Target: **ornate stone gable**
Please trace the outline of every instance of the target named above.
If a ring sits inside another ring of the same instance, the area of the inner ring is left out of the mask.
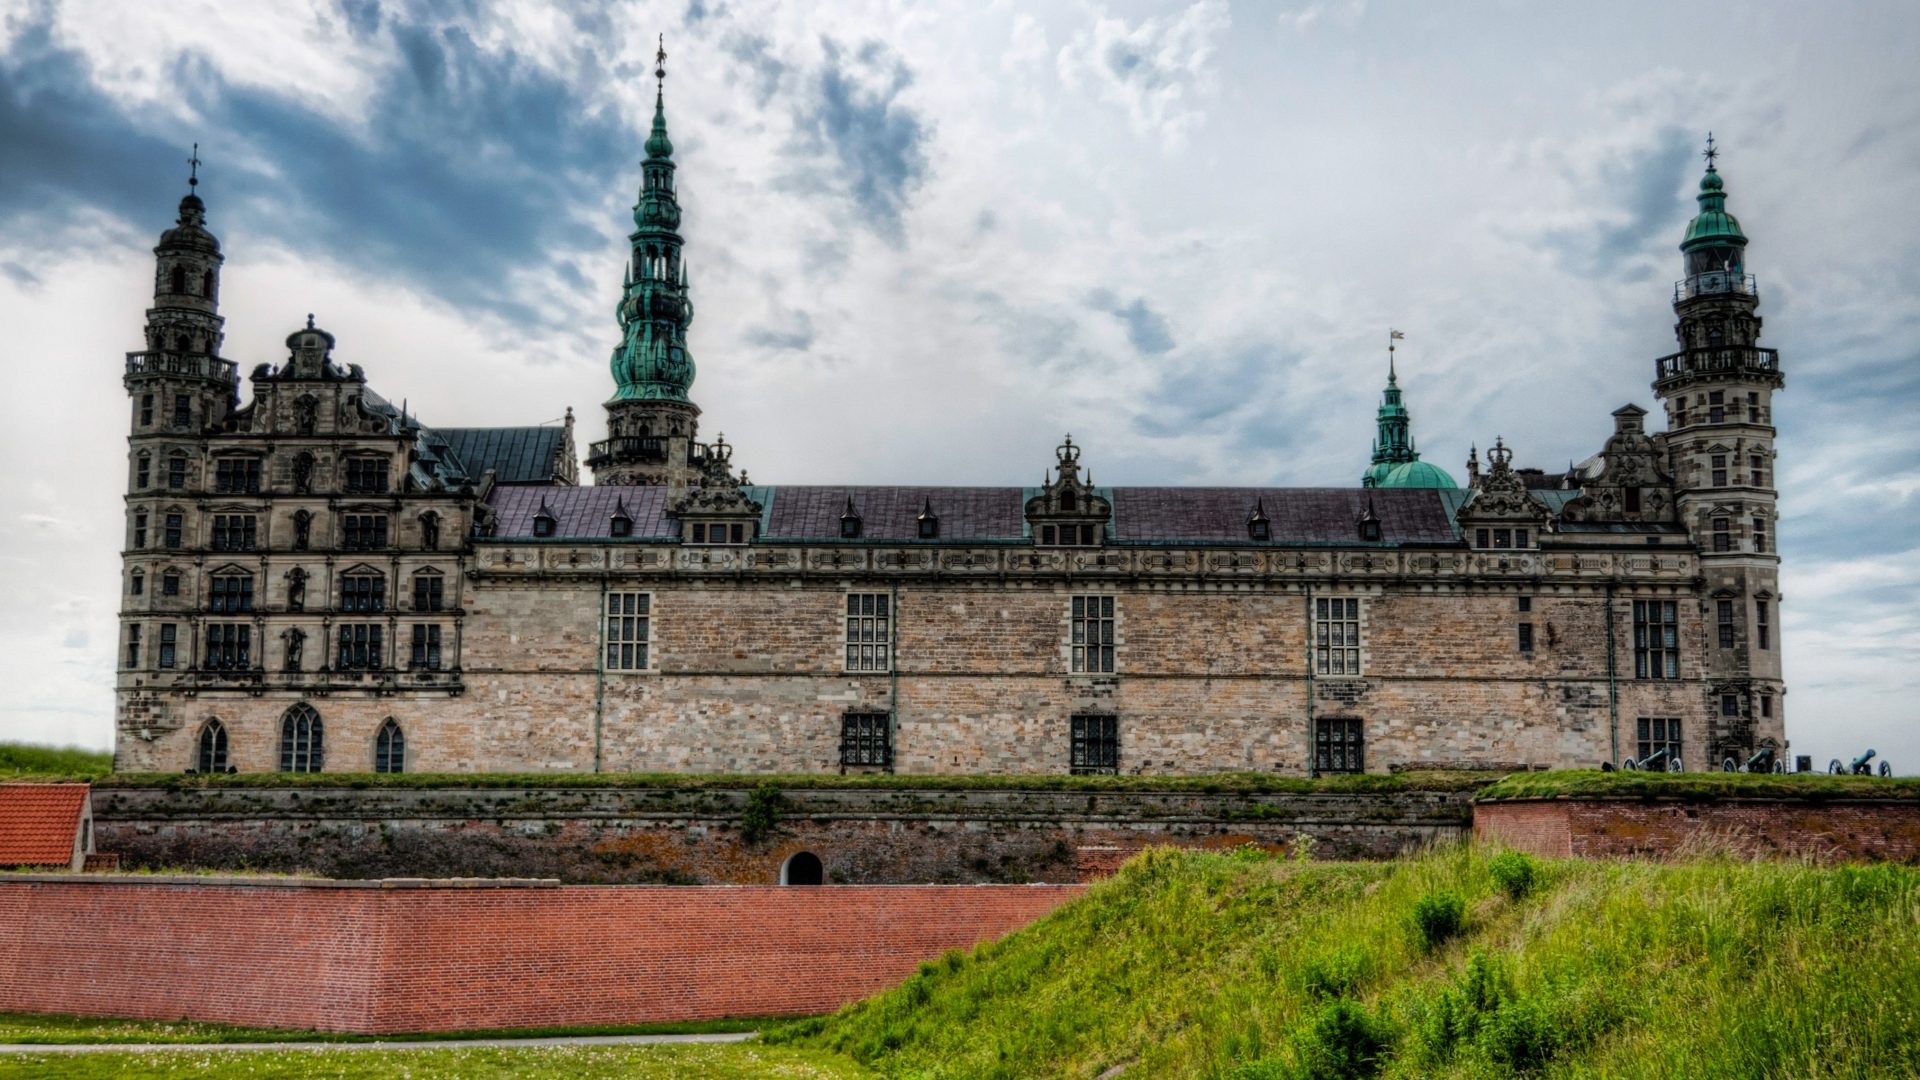
[[[1512,451],[1500,439],[1488,453],[1490,469],[1461,508],[1456,518],[1463,524],[1489,522],[1542,525],[1552,517],[1546,505],[1528,491],[1523,480],[1511,467]]]
[[[1665,467],[1665,451],[1656,438],[1644,433],[1645,410],[1630,404],[1614,412],[1615,429],[1599,458],[1600,472],[1582,481],[1580,494],[1562,508],[1562,520],[1582,522],[1620,522],[1671,523],[1675,521],[1672,479]]]

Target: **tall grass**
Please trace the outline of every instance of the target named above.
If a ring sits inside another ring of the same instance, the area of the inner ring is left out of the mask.
[[[89,779],[107,774],[112,770],[112,753],[72,747],[54,747],[12,742],[0,742],[0,780],[73,778]]]
[[[948,1077],[1092,1076],[1119,1064],[1132,1076],[1264,1078],[1330,1076],[1435,1077],[1886,1077],[1910,1075],[1920,1056],[1920,869],[1894,866],[1829,869],[1786,863],[1530,862],[1519,872],[1514,859],[1461,847],[1383,864],[1308,864],[1152,849],[1077,902],[1004,941],[927,966],[900,988],[826,1018],[792,1024],[769,1037],[845,1053],[887,1076]],[[1434,935],[1433,913],[1459,899],[1464,921],[1455,932]]]

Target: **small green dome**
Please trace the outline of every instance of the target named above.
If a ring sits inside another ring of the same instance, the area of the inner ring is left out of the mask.
[[[1680,247],[1683,252],[1690,252],[1697,248],[1712,246],[1745,246],[1748,242],[1736,218],[1725,210],[1726,197],[1723,180],[1711,166],[1700,181],[1700,193],[1696,196],[1701,209],[1690,222]]]
[[[656,110],[650,135],[645,144],[645,150],[649,159],[663,160],[671,158],[673,150],[667,131],[664,113],[663,94],[656,99]]]
[[[1368,477],[1372,478],[1378,470],[1381,474],[1371,486],[1383,488],[1457,489],[1457,484],[1450,475],[1438,467],[1422,460],[1383,466],[1375,466],[1368,470]]]

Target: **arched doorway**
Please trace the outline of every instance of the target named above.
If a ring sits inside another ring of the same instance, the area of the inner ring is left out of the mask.
[[[823,865],[819,857],[810,852],[800,851],[789,857],[782,866],[780,874],[780,884],[784,886],[817,886],[823,884]]]

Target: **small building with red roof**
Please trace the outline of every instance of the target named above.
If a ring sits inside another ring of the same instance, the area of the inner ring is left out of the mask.
[[[56,784],[0,783],[0,868],[64,868],[79,872],[93,850],[92,810],[89,785],[81,783]]]

